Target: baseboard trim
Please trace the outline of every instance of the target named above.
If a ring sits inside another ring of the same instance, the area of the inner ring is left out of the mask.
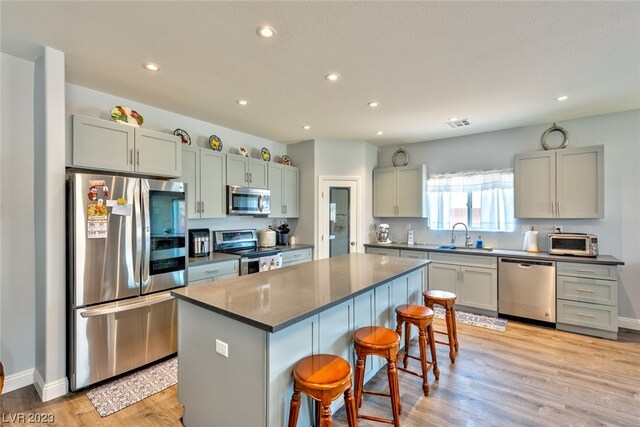
[[[31,368],[17,373],[6,376],[2,393],[3,394],[16,390],[20,388],[28,386],[33,384],[34,375],[35,369]]]
[[[634,330],[636,330],[640,331],[640,319],[629,318],[623,317],[618,317],[618,327]]]
[[[33,382],[34,386],[36,390],[42,401],[45,402],[65,395],[68,391],[68,380],[66,377],[49,383],[45,383],[38,371],[34,369]]]

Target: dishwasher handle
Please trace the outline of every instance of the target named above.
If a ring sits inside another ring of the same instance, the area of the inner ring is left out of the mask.
[[[500,258],[500,263],[509,263],[518,264],[524,268],[530,268],[534,266],[539,266],[554,267],[554,261],[541,261],[522,259]]]

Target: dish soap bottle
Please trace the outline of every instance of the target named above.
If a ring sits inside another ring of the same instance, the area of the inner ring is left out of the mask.
[[[481,235],[479,235],[477,240],[476,243],[475,247],[478,248],[482,248],[483,246],[483,241],[481,237]]]

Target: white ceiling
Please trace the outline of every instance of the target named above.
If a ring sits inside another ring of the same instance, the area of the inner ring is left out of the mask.
[[[1,1],[0,6],[2,51],[34,61],[43,45],[65,52],[67,81],[76,84],[280,142],[291,143],[309,139],[365,140],[380,145],[418,142],[528,125],[556,122],[572,118],[640,108],[640,2],[402,2],[396,1],[206,2],[116,2]],[[269,40],[257,38],[256,27],[267,23],[277,29],[277,35]],[[469,119],[469,127],[453,129],[445,124],[450,116]],[[146,60],[160,64],[161,70],[154,75],[141,67]],[[336,83],[327,82],[323,77],[334,70],[343,77]],[[366,106],[371,99],[382,103],[376,110]],[[241,98],[250,100],[245,108],[235,102]],[[567,94],[570,99],[560,103],[554,98]]]

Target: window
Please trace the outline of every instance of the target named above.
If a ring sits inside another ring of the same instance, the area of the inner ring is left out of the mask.
[[[466,224],[470,230],[487,231],[514,231],[514,177],[512,169],[488,171],[476,171],[430,176],[428,182],[429,215],[431,228],[437,230],[450,230],[455,223],[462,222]]]

